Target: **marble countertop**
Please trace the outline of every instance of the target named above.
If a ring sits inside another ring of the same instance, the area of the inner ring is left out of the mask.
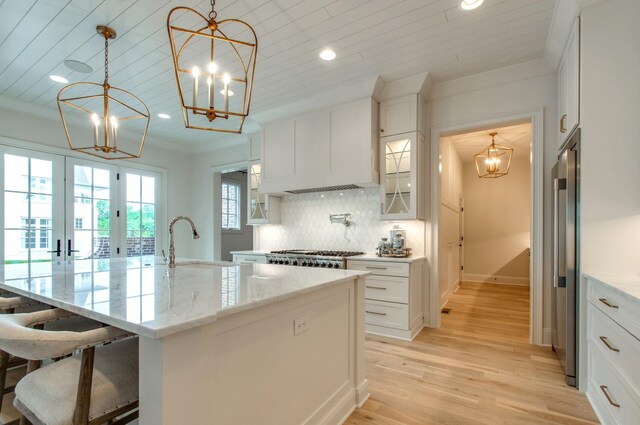
[[[615,290],[624,296],[633,300],[638,303],[640,303],[640,276],[625,276],[602,274],[604,275],[585,273],[586,279],[591,279],[596,281]]]
[[[345,282],[369,273],[349,270],[331,269],[314,269],[262,264],[242,264],[227,262],[204,262],[179,260],[176,268],[169,270],[160,257],[135,257],[95,260],[81,260],[65,262],[0,265],[0,288],[151,338],[158,338],[216,321],[221,318]]]

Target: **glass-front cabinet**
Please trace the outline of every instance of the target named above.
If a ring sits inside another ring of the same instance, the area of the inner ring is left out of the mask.
[[[424,219],[424,208],[419,188],[423,176],[420,164],[420,157],[423,153],[422,149],[423,139],[421,133],[414,132],[380,138],[380,156],[381,196],[381,219],[386,220],[409,219]]]
[[[280,198],[259,192],[259,187],[262,180],[262,169],[260,161],[251,161],[248,166],[248,219],[247,224],[251,225],[268,224],[280,223]]]

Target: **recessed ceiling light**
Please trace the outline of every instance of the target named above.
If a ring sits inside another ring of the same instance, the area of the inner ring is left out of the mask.
[[[484,0],[463,0],[460,5],[460,7],[464,10],[471,10],[475,9],[483,4]]]
[[[82,73],[89,73],[93,72],[93,68],[89,65],[85,63],[79,61],[68,59],[64,61],[65,66],[74,71]]]
[[[164,119],[169,119],[171,118],[170,115],[169,115],[165,113],[160,113],[159,112],[158,117]]]
[[[65,78],[61,76],[57,75],[50,75],[49,78],[54,81],[60,83],[68,83],[68,80]]]
[[[319,57],[320,55],[320,58],[326,61],[328,61],[332,60],[336,58],[336,53],[331,49],[328,48],[321,51]]]

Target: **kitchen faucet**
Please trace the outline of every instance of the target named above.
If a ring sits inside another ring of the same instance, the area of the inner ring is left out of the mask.
[[[190,224],[192,229],[193,239],[199,239],[199,235],[193,222],[189,217],[183,216],[177,216],[170,221],[169,228],[170,237],[169,252],[169,259],[168,268],[176,268],[175,257],[174,230],[174,226],[177,221],[184,220]]]

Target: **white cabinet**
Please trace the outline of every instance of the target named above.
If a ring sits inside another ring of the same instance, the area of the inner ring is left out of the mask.
[[[294,162],[295,156],[294,132],[295,126],[293,120],[286,120],[268,124],[263,127],[262,148],[262,160],[263,166],[262,175],[263,183],[270,181],[280,181],[294,178],[295,174]],[[276,190],[266,190],[267,194]]]
[[[620,425],[635,424],[640,416],[640,370],[637,365],[640,354],[640,301],[592,278],[588,278],[588,302],[587,321],[588,343],[588,378],[587,395],[601,422],[605,425],[613,424]]]
[[[248,150],[248,158],[250,161],[257,160],[261,159],[261,151],[262,137],[262,133],[253,133],[249,135]]]
[[[404,260],[349,259],[347,269],[368,271],[373,273],[365,279],[365,332],[411,341],[423,327],[422,294],[422,282],[424,259]]]
[[[379,133],[380,137],[391,136],[404,133],[418,131],[424,135],[426,131],[426,119],[425,102],[421,95],[416,94],[408,96],[385,101],[380,104],[380,126]]]
[[[424,153],[424,137],[418,132],[414,132],[380,138],[380,173],[381,203],[381,220],[413,219],[424,219],[424,209],[423,194],[420,188],[423,170],[421,159]]]
[[[561,148],[569,137],[578,126],[580,121],[579,101],[580,77],[580,22],[577,17],[564,50],[558,70],[558,148]]]
[[[349,104],[307,114],[265,125],[263,133],[262,152],[263,179],[259,191],[266,193],[279,193],[346,185],[369,186],[378,184],[379,180],[377,169],[377,127],[378,105],[371,97]]]
[[[266,264],[267,262],[266,255],[262,254],[246,253],[233,253],[233,262],[240,263],[249,263]]]
[[[259,192],[259,187],[262,180],[262,169],[260,161],[253,161],[249,163],[247,176],[248,180],[248,216],[247,225],[274,224],[280,224],[280,198],[264,193]]]

